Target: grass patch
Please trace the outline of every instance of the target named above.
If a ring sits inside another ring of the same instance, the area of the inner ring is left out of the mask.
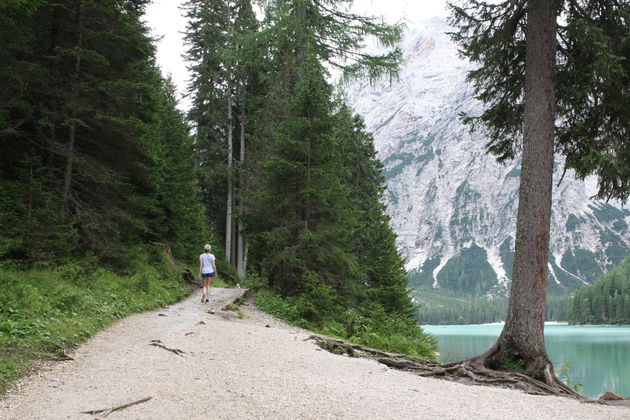
[[[332,312],[337,316],[328,316],[323,318],[318,322],[308,322],[307,317],[307,312],[312,310],[312,305],[304,304],[303,299],[296,299],[284,298],[268,290],[259,290],[256,294],[256,304],[262,310],[293,325],[307,329],[320,334],[345,340],[355,344],[390,352],[399,353],[422,358],[435,359],[437,348],[437,340],[425,332],[413,320],[401,317],[392,316],[384,311],[380,306],[374,305],[361,311],[354,309],[341,309]]]
[[[170,266],[166,261],[159,261],[156,265],[140,264],[128,275],[119,275],[103,268],[89,269],[77,264],[67,264],[55,269],[33,268],[22,270],[5,266],[0,268],[0,288],[3,292],[0,296],[0,392],[13,381],[24,373],[35,359],[55,359],[61,357],[89,337],[113,322],[130,314],[168,305],[177,301],[190,293],[190,287],[183,282],[180,269]]]
[[[227,305],[226,309],[230,311],[232,311],[236,313],[239,319],[243,319],[244,318],[244,314],[240,311],[239,306],[238,304],[234,303]]]

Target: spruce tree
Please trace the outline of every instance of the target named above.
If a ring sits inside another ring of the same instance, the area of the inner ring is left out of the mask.
[[[372,136],[365,131],[365,124],[360,116],[352,114],[350,109],[344,104],[336,114],[335,135],[340,145],[337,151],[344,159],[343,165],[348,168],[344,181],[349,186],[350,192],[349,198],[358,212],[358,226],[353,237],[353,253],[357,258],[357,262],[360,268],[360,283],[366,285],[368,302],[382,306],[387,313],[408,316],[415,311],[408,294],[407,285],[408,280],[404,267],[404,263],[397,250],[395,240],[395,234],[390,226],[385,206],[382,202],[382,195],[385,189],[384,179],[381,174],[382,165],[376,156]]]
[[[146,0],[106,0],[42,1],[1,3],[0,54],[7,59],[0,62],[0,184],[3,196],[0,218],[12,226],[1,234],[9,246],[2,246],[0,257],[27,260],[60,260],[89,250],[120,267],[134,262],[135,247],[152,240],[166,240],[172,234],[180,244],[195,236],[188,229],[199,224],[184,219],[186,210],[193,220],[199,211],[175,206],[185,204],[184,195],[194,195],[194,183],[189,179],[193,166],[184,162],[188,138],[167,94],[162,91],[163,82],[155,66],[154,47],[142,19]],[[170,170],[175,176],[170,180],[166,175]]]
[[[211,222],[224,238],[226,259],[239,267],[240,273],[244,275],[244,239],[242,226],[237,221],[242,222],[242,217],[233,217],[241,212],[243,198],[235,188],[243,189],[236,170],[235,155],[240,157],[239,167],[244,166],[247,123],[246,119],[250,80],[256,73],[252,60],[257,23],[250,0],[216,1],[199,1],[193,0],[186,3],[186,16],[190,19],[186,35],[189,46],[187,53],[193,74],[190,90],[193,95],[193,106],[188,115],[196,131],[196,155],[201,169],[200,174],[201,184],[204,191],[204,200]]]
[[[484,126],[490,135],[488,150],[503,160],[513,158],[522,147],[522,170],[518,212],[514,269],[506,324],[497,343],[483,355],[472,359],[469,363],[497,369],[520,365],[528,376],[548,384],[554,392],[577,395],[556,378],[545,349],[543,335],[546,297],[547,263],[554,149],[566,156],[566,168],[573,168],[581,178],[593,173],[599,176],[599,197],[627,199],[628,195],[628,119],[620,116],[619,109],[627,105],[627,95],[622,98],[613,93],[612,85],[623,91],[628,85],[627,59],[629,54],[624,41],[627,30],[628,9],[623,4],[592,0],[570,2],[547,0],[518,1],[495,4],[472,0],[461,7],[453,6],[454,39],[460,44],[463,54],[481,66],[469,73],[477,98],[489,105],[482,115],[468,117],[467,122]]]
[[[347,77],[362,75],[376,77],[386,72],[395,73],[401,56],[398,49],[377,57],[364,54],[360,51],[365,36],[373,35],[390,47],[400,37],[400,28],[381,25],[376,20],[347,13],[338,1],[317,2],[305,0],[269,2],[262,38],[263,45],[270,45],[266,94],[267,104],[258,117],[256,167],[252,177],[256,180],[257,190],[251,193],[247,227],[256,237],[255,256],[270,284],[287,296],[303,296],[304,317],[313,319],[328,316],[336,305],[357,308],[367,303],[368,293],[355,242],[358,230],[366,226],[361,217],[370,213],[362,209],[353,189],[362,187],[352,183],[352,158],[347,154],[362,152],[353,148],[352,142],[362,142],[340,132],[344,129],[337,124],[348,116],[337,118],[333,110],[338,107],[334,101],[324,64],[342,69]],[[363,193],[378,201],[381,185]],[[404,278],[399,264],[396,268],[398,281]],[[368,159],[368,152],[354,158],[358,160]],[[403,312],[409,309],[408,296],[406,302]],[[378,218],[374,213],[366,217]]]
[[[195,161],[193,158],[193,140],[182,112],[178,110],[174,87],[170,79],[166,79],[159,93],[160,106],[155,123],[155,131],[152,135],[153,140],[151,144],[153,164],[151,168],[155,196],[152,201],[154,206],[147,224],[154,237],[155,241],[167,243],[170,247],[174,256],[184,261],[193,259],[204,242],[208,241],[210,234],[206,226],[204,209],[196,175]]]
[[[203,194],[203,200],[212,228],[223,237],[225,237],[225,224],[227,185],[227,110],[226,75],[223,60],[227,37],[228,16],[227,5],[224,1],[195,1],[185,3],[185,10],[188,21],[186,40],[188,47],[186,57],[189,62],[192,75],[189,91],[192,95],[192,105],[187,116],[193,127],[195,138],[195,159],[199,168],[199,176]]]

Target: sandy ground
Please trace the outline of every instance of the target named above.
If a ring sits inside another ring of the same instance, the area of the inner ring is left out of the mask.
[[[242,293],[240,289],[215,289],[210,305],[201,304],[199,291],[181,302],[160,310],[134,315],[120,321],[86,342],[73,355],[75,360],[50,364],[36,374],[23,380],[0,401],[0,419],[86,419],[103,418],[103,414],[89,415],[81,412],[117,406],[147,397],[152,400],[109,414],[110,419],[485,419],[630,419],[630,408],[584,404],[564,398],[533,396],[510,390],[477,386],[467,386],[388,369],[374,361],[329,354],[308,340],[308,332],[287,326],[249,305],[242,306],[243,319],[239,319],[234,312],[221,310],[225,303]],[[151,340],[159,340],[166,346],[184,351],[181,356],[150,344]]]

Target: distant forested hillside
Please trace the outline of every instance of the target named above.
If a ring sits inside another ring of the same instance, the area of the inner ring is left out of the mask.
[[[604,275],[592,285],[585,286],[576,292],[570,304],[569,316],[568,321],[575,324],[630,324],[630,256],[626,258],[622,263]]]
[[[414,301],[419,304],[418,316],[422,325],[441,325],[493,323],[504,321],[507,313],[508,299],[502,296],[497,297],[477,296],[469,294],[450,292],[436,292],[428,288],[421,288],[413,291]],[[546,321],[567,321],[570,297],[552,295],[547,297],[547,308]]]

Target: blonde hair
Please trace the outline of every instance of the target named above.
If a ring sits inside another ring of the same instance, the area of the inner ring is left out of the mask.
[[[211,252],[211,246],[210,244],[206,244],[204,247],[204,251],[207,252]]]

